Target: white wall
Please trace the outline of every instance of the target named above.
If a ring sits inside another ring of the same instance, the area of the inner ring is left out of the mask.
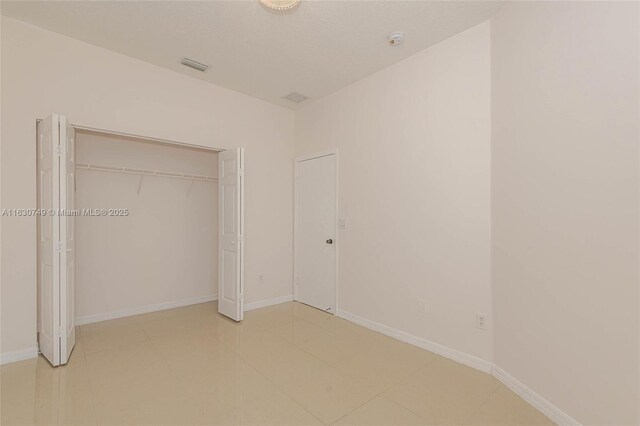
[[[298,111],[296,117],[296,155],[304,155],[336,147],[339,151],[339,217],[346,219],[347,228],[339,233],[339,309],[486,360],[492,361],[492,332],[475,328],[475,312],[491,314],[490,259],[490,24],[486,22],[440,43]],[[427,314],[418,313],[418,299],[426,302]]]
[[[76,220],[76,310],[78,318],[93,320],[107,317],[111,314],[139,309],[150,306],[201,300],[213,297],[217,294],[218,250],[217,181],[194,181],[163,177],[143,176],[139,194],[140,176],[77,168],[76,173],[76,205],[77,209],[126,208],[130,213],[126,216],[80,216]],[[217,176],[217,152],[93,133],[76,131],[76,160],[80,163],[210,176]]]
[[[286,109],[106,50],[7,18],[2,16],[1,113],[1,180],[1,208],[35,208],[35,120],[54,112],[65,114],[74,124],[221,148],[246,147],[246,303],[290,294],[292,283],[292,203],[293,113]],[[36,338],[36,240],[34,219],[2,217],[1,266],[1,354],[33,350]],[[264,284],[258,284],[258,277],[264,274]]]
[[[638,2],[540,2],[507,5],[492,20],[492,195],[493,283],[495,315],[495,358],[497,365],[583,424],[631,425],[640,423],[639,286],[639,89],[640,31]]]

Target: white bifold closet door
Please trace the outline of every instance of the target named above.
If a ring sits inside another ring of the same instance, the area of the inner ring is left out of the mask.
[[[65,117],[57,114],[53,114],[37,124],[38,207],[39,211],[38,220],[38,335],[39,349],[53,366],[66,364],[75,344],[75,217],[73,213],[75,208],[75,192],[74,188],[75,166],[75,140],[73,127],[69,125]]]
[[[219,189],[219,271],[218,294],[218,312],[236,321],[243,320],[244,277],[244,152],[243,148],[236,148],[218,153],[219,164],[218,175]]]

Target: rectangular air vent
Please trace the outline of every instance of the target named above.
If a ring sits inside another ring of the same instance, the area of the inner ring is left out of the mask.
[[[210,67],[210,66],[191,59],[184,57],[180,60],[180,64],[202,72],[206,72]]]
[[[307,99],[308,99],[308,97],[299,93],[295,92],[292,92],[282,98],[296,103],[299,103]]]

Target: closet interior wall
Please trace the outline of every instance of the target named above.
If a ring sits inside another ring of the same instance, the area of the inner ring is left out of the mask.
[[[87,131],[76,131],[76,204],[78,209],[128,209],[128,215],[110,216],[81,216],[77,218],[77,292],[76,297],[78,322],[85,323],[157,309],[211,300],[216,297],[218,276],[217,237],[217,152]],[[107,168],[119,169],[110,172]]]

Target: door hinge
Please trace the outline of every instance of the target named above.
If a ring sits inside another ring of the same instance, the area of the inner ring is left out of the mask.
[[[240,169],[239,170],[239,176],[244,176],[244,169],[242,168]]]
[[[57,250],[58,252],[62,252],[63,248],[63,244],[60,240],[57,244]]]
[[[56,152],[58,156],[61,156],[62,154],[62,148],[59,144],[57,147],[56,145]]]

